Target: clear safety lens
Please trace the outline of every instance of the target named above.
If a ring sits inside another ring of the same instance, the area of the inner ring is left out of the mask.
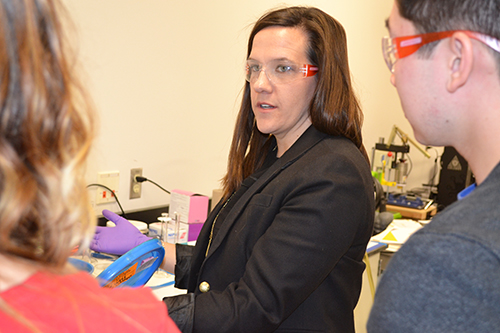
[[[384,59],[390,71],[392,72],[393,70],[394,65],[397,59],[397,51],[396,44],[394,44],[392,38],[388,37],[384,37],[382,40],[382,48]]]
[[[251,83],[255,82],[259,77],[262,71],[264,72],[270,81],[277,84],[282,84],[291,82],[297,79],[315,75],[319,71],[317,67],[310,65],[303,65],[301,66],[289,61],[278,60],[272,61],[265,65],[258,62],[249,60],[246,65],[246,80]]]

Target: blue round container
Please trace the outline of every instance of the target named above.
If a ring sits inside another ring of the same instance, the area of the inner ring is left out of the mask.
[[[147,283],[156,270],[158,269],[164,258],[165,251],[161,243],[158,239],[152,239],[134,248],[123,255],[110,265],[96,277],[102,287],[112,288],[119,287],[140,287]]]
[[[87,262],[76,258],[70,257],[69,259],[68,257],[68,262],[72,265],[79,270],[88,272],[91,275],[94,270],[94,266],[91,264]]]

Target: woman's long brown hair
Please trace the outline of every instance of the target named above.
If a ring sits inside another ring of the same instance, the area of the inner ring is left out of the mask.
[[[369,164],[369,160],[362,142],[361,128],[363,119],[363,115],[357,98],[352,86],[348,62],[347,43],[345,31],[341,24],[328,14],[314,7],[307,7],[298,6],[284,8],[272,11],[261,17],[254,26],[248,42],[247,58],[251,52],[255,35],[260,31],[271,26],[294,27],[302,28],[309,38],[309,46],[308,55],[310,63],[320,68],[316,76],[317,82],[317,87],[310,105],[310,114],[313,126],[320,131],[332,135],[345,137],[352,141],[361,151]],[[223,198],[228,198],[241,184],[243,180],[254,172],[263,162],[269,141],[270,135],[264,134],[258,131],[251,105],[250,92],[250,86],[248,81],[245,86],[242,101],[236,123],[229,155],[227,173],[222,180],[223,190]]]

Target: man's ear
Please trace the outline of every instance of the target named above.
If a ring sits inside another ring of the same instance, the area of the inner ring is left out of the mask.
[[[462,32],[456,32],[450,39],[448,45],[451,57],[448,65],[450,76],[447,84],[447,88],[450,93],[454,92],[464,85],[465,85],[472,71],[474,59],[474,57],[471,38]]]

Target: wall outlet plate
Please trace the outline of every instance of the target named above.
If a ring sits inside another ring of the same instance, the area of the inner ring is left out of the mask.
[[[96,192],[96,199],[95,204],[102,204],[116,201],[115,196],[118,195],[119,181],[119,171],[112,171],[110,172],[99,172],[98,175],[97,184],[104,185],[114,192],[112,193],[105,188],[99,186]]]
[[[135,169],[131,169],[130,176],[130,192],[129,199],[136,199],[141,197],[142,189],[142,183],[136,181],[135,178],[137,176],[142,176],[142,168],[133,168]]]

